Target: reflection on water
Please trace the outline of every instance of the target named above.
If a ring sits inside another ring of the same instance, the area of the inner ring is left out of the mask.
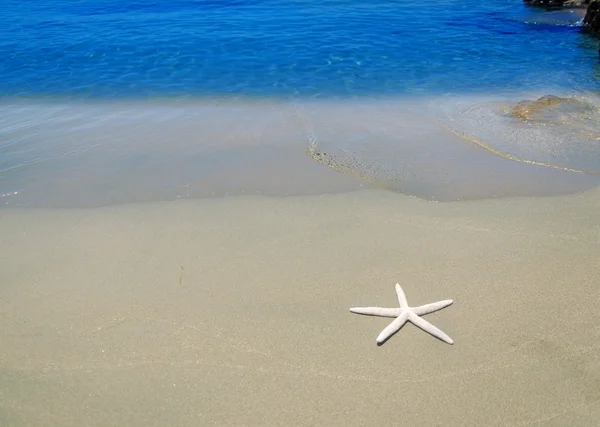
[[[432,200],[457,200],[492,197],[561,194],[589,188],[599,183],[599,176],[553,169],[542,164],[565,168],[600,171],[598,100],[594,98],[556,98],[572,100],[532,120],[524,120],[513,112],[523,110],[523,99],[537,100],[540,94],[515,98],[488,98],[448,97],[352,101],[286,102],[210,99],[192,101],[71,104],[11,103],[0,107],[1,172],[0,192],[4,206],[90,206],[143,201],[242,194],[308,194],[353,190],[373,185]]]
[[[586,10],[585,8],[576,8],[572,9],[569,9],[537,11],[533,11],[529,14],[525,14],[516,19],[518,19],[525,23],[539,25],[549,25],[572,26],[580,26],[585,16]]]

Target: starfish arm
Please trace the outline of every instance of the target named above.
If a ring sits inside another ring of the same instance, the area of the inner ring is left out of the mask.
[[[404,309],[408,308],[408,304],[407,299],[402,289],[398,283],[397,283],[395,287],[396,292],[400,308]]]
[[[381,345],[401,328],[406,322],[409,316],[410,311],[403,311],[400,315],[385,328],[378,336],[376,340],[377,345]]]
[[[454,342],[450,337],[438,328],[433,325],[425,320],[421,318],[413,312],[410,312],[409,317],[408,315],[408,320],[416,326],[436,337],[445,342],[452,345]]]
[[[402,311],[398,308],[391,308],[369,307],[356,307],[354,308],[350,308],[350,312],[357,314],[384,317],[398,317]]]
[[[453,300],[443,300],[445,301],[440,301],[416,307],[411,308],[414,313],[418,316],[422,316],[442,309],[452,304],[453,304]]]

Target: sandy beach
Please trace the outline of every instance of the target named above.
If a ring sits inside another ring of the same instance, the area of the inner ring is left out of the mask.
[[[162,1],[52,0],[45,2],[7,0],[0,29],[0,393],[0,427],[408,426],[509,426],[600,427],[600,74],[597,39],[583,23],[581,10],[534,7],[520,0],[446,0],[425,8],[422,1]],[[393,319],[370,315],[382,312],[413,320],[379,347]],[[440,330],[438,339],[419,327],[415,312]]]
[[[0,425],[5,426],[58,426],[341,425],[497,425],[592,426],[600,420],[600,278],[600,189],[569,196],[434,203],[381,190],[292,197],[247,196],[127,205],[87,209],[5,209],[0,212]],[[350,314],[352,306],[396,307],[394,284],[400,282],[412,306],[452,298],[454,305],[425,317],[455,340],[453,347],[408,324],[380,348],[374,339],[391,320]]]

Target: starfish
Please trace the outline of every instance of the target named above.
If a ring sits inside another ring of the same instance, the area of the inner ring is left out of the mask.
[[[400,308],[362,307],[350,308],[350,312],[358,314],[385,317],[396,317],[396,319],[385,328],[379,335],[376,340],[378,346],[382,345],[392,336],[402,328],[407,321],[445,342],[452,345],[454,342],[448,335],[430,323],[420,317],[427,314],[440,310],[452,304],[453,300],[446,300],[415,307],[408,306],[406,297],[400,285],[396,284],[395,288]]]

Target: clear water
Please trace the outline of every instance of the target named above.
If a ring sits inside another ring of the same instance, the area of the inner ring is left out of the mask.
[[[579,24],[582,15],[572,11],[548,11],[526,8],[520,0],[357,1],[353,0],[143,0],[3,0],[0,33],[0,206],[83,206],[233,194],[308,194],[364,188],[373,182],[363,180],[365,174],[397,191],[435,200],[447,200],[570,193],[598,185],[600,175],[584,175],[515,162],[494,155],[446,131],[450,125],[514,155],[576,169],[600,171],[600,125],[558,138],[547,128],[525,129],[497,111],[499,101],[511,106],[520,100],[567,93],[590,97],[598,108],[594,123],[600,123],[600,98],[596,96],[600,74],[596,40],[583,32]],[[351,163],[353,174],[342,175],[307,157],[308,146],[316,144],[339,162]]]
[[[597,89],[598,60],[595,41],[581,33],[577,20],[567,14],[542,18],[538,11],[524,7],[521,0],[408,0],[396,1],[368,0],[140,0],[3,0],[0,32],[0,96],[130,97],[231,95],[333,97],[451,93],[532,89],[549,86],[588,89]]]

